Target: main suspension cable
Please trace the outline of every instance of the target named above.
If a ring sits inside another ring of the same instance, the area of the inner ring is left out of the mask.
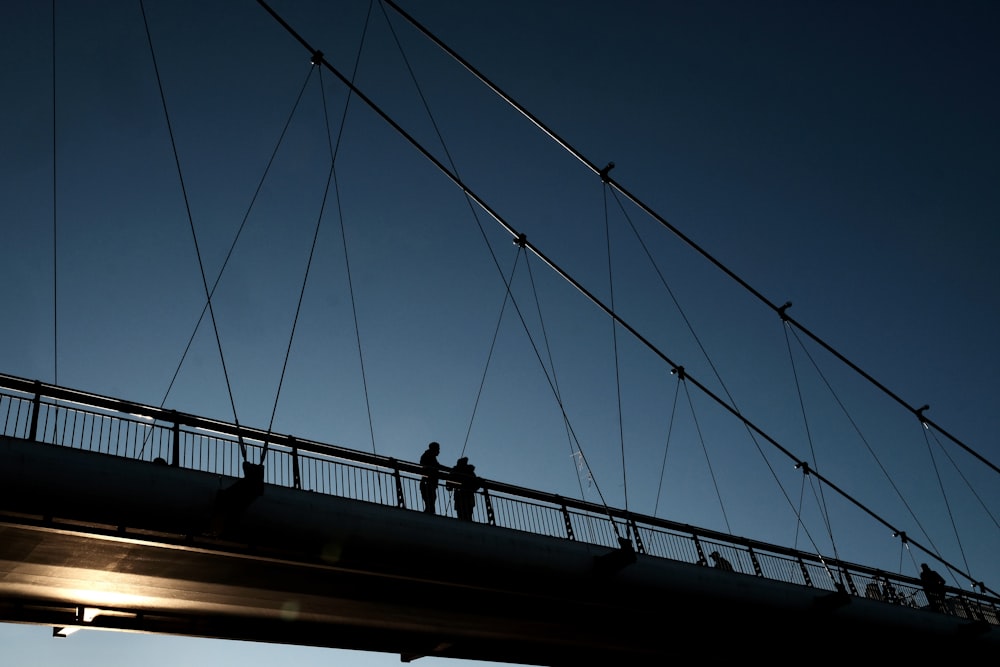
[[[789,304],[778,306],[767,298],[645,203],[608,175],[607,168],[601,168],[586,157],[500,88],[420,23],[391,0],[380,0],[390,7],[496,94],[575,158],[672,233],[772,310],[780,315]],[[913,414],[920,417],[920,409],[914,407],[908,403],[796,320],[784,314],[785,319],[850,368]],[[950,440],[999,474],[1000,468],[940,426],[924,416],[923,420],[932,425]]]
[[[611,317],[649,350],[675,370],[681,367],[540,250],[532,244],[448,168],[328,61],[324,59],[322,64],[332,73],[375,113],[436,167],[439,171],[458,187],[510,234],[595,305]],[[795,463],[797,467],[804,464],[791,452],[703,384],[688,374],[686,379],[720,406]],[[870,517],[892,531],[894,535],[905,535],[905,531],[898,530],[893,525],[828,479],[813,469],[810,473]],[[263,0],[257,2],[297,41],[311,53],[317,52],[310,44]],[[919,548],[931,557],[973,581],[971,576],[912,539],[910,543]]]

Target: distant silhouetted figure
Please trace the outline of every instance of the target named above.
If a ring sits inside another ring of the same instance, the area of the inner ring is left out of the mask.
[[[710,556],[714,563],[714,567],[726,571],[734,571],[732,564],[727,559],[720,555],[718,551],[713,551]]]
[[[432,441],[421,457],[419,461],[424,470],[424,475],[420,482],[420,493],[425,505],[424,512],[435,514],[437,488],[439,483],[440,473],[443,468],[437,460],[437,456],[440,452],[440,444]]]
[[[468,457],[460,457],[452,470],[452,474],[448,486],[453,492],[456,512],[459,519],[471,521],[476,501],[475,493],[481,486],[481,482],[475,474],[475,466],[468,464]]]
[[[944,607],[945,589],[945,581],[941,575],[930,568],[926,563],[922,563],[921,566],[920,578],[929,604],[932,609],[936,611],[942,611]]]

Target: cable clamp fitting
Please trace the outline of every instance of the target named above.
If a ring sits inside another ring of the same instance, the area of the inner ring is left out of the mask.
[[[801,469],[804,475],[807,476],[809,475],[811,471],[808,463],[803,461],[798,463],[793,468],[797,470]]]
[[[927,426],[927,422],[924,417],[923,412],[929,409],[930,406],[925,404],[925,405],[915,411],[915,413],[922,425]]]
[[[608,183],[610,179],[609,173],[615,166],[614,162],[609,162],[604,168],[600,170],[599,174],[601,179],[604,183]]]
[[[787,321],[789,318],[786,312],[788,308],[792,307],[792,302],[786,301],[782,306],[778,308],[778,313],[782,321]]]
[[[686,376],[685,374],[685,370],[683,366],[676,366],[671,370],[671,374],[676,374],[679,380],[685,380]]]
[[[519,248],[523,249],[527,246],[526,234],[521,233],[514,239],[513,243],[519,247]]]
[[[321,65],[323,61],[324,56],[322,51],[318,50],[313,52],[311,59],[311,64],[315,66]]]

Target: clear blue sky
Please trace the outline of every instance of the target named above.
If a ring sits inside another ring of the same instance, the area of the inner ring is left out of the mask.
[[[913,406],[930,404],[929,417],[994,463],[1000,462],[1000,358],[995,347],[1000,321],[1000,128],[1000,6],[992,2],[515,2],[399,2],[403,7],[597,165],[615,161],[614,178],[772,302],[794,302],[790,314]],[[485,477],[596,500],[598,487],[609,504],[784,545],[812,548],[747,433],[694,389],[670,421],[677,380],[666,365],[619,328],[617,373],[610,321],[536,260],[531,265],[562,397],[594,479],[581,478],[559,412],[522,327],[507,308],[477,408],[475,402],[505,292],[492,257],[509,274],[516,252],[508,234],[479,211],[480,228],[460,192],[356,99],[349,106],[337,160],[337,186],[327,201],[277,406],[276,395],[330,162],[315,72],[213,300],[238,421],[286,433],[415,461],[429,440],[440,440],[444,463],[466,453]],[[1000,587],[997,477],[956,448],[809,344],[815,368],[792,340],[800,397],[779,318],[660,225],[624,206],[672,293],[659,283],[616,202],[600,181],[387,10],[406,60],[376,5],[360,59],[356,83],[530,241],[606,303],[610,303],[608,242],[616,311],[692,376],[722,395],[720,379],[749,419],[895,525],[920,538],[921,526],[944,558]],[[0,23],[0,239],[0,273],[7,303],[0,325],[0,372],[232,421],[233,412],[211,327],[203,325],[168,397],[164,395],[205,299],[198,264],[137,2],[56,3],[56,191],[53,197],[52,29],[49,3],[11,0]],[[308,54],[256,2],[145,1],[204,271],[214,281],[308,70]],[[396,665],[399,656],[95,633],[54,641],[47,628],[0,626],[7,664],[175,665],[180,662]],[[910,575],[925,557],[902,554],[897,540],[829,495],[833,545],[807,492],[802,513],[820,552]],[[358,53],[368,2],[274,1],[270,4],[348,76]],[[538,345],[544,345],[522,257],[512,288]],[[323,74],[330,125],[336,138],[346,101],[344,86]],[[795,506],[802,481],[784,457],[761,445]],[[368,401],[361,375],[357,338],[362,342]],[[355,300],[346,285],[344,237]],[[915,516],[892,491],[880,463]]]

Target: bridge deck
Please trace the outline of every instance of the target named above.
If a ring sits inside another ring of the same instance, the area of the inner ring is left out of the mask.
[[[736,557],[737,572],[723,572],[697,562],[651,555],[650,532],[640,552],[612,549],[610,545],[504,527],[502,521],[466,522],[391,505],[268,483],[241,498],[220,491],[245,485],[234,476],[8,435],[0,442],[0,621],[67,625],[392,652],[407,657],[431,655],[545,665],[661,660],[677,655],[678,643],[720,632],[726,641],[705,645],[715,657],[743,658],[764,639],[845,658],[869,653],[871,645],[890,647],[894,656],[926,657],[929,650],[969,656],[1000,647],[995,601],[985,596],[963,596],[944,614],[909,604],[891,604],[796,581],[782,581],[745,568]],[[752,554],[755,566],[768,562],[761,550],[735,542],[727,553]],[[847,581],[875,580],[874,574],[854,565]],[[685,536],[701,546],[721,536]],[[10,402],[7,423],[28,423],[22,415],[10,420]],[[796,565],[792,553],[773,553]]]

